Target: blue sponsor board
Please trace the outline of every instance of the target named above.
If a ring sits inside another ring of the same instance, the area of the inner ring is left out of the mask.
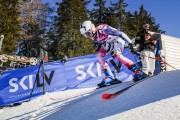
[[[26,68],[23,68],[5,72],[0,76],[0,106],[29,100],[32,90],[33,88],[33,92],[31,98],[34,98],[43,95],[43,86],[45,86],[45,91],[49,92],[65,90],[70,89],[85,88],[90,87],[94,87],[103,79],[104,75],[103,75],[96,57],[96,54],[91,54],[93,55],[90,55],[79,57],[69,59],[66,63],[62,63],[61,61],[57,61],[53,62],[45,63],[44,66],[45,77],[44,78],[45,84],[43,84],[42,69],[42,67],[38,65]],[[112,71],[114,71],[117,75],[119,79],[123,81],[132,79],[132,72],[127,68],[109,55],[105,57]],[[128,49],[123,50],[123,55],[132,60],[136,63],[136,56],[130,53]]]

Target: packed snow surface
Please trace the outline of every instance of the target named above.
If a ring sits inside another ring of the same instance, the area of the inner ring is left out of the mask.
[[[102,99],[102,94],[107,93],[111,93],[115,92],[123,86],[120,84],[115,85],[99,89],[93,88],[76,89],[56,92],[52,93],[46,93],[45,95],[27,102],[25,102],[18,106],[12,107],[6,107],[0,110],[0,120],[7,120],[5,119],[14,120],[20,120],[30,119],[35,120],[39,119],[52,120],[94,120],[98,119],[109,120],[180,120],[180,70],[165,72],[145,80],[123,92],[114,98],[106,100]],[[126,84],[123,85],[126,86]]]

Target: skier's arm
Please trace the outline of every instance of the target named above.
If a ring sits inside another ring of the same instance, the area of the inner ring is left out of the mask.
[[[118,30],[107,25],[105,27],[104,25],[103,31],[104,33],[109,35],[121,37],[122,39],[129,43],[133,43],[132,42],[128,36],[124,33],[119,31]]]

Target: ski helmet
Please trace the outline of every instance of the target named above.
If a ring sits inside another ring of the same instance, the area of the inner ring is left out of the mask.
[[[150,29],[150,25],[147,23],[143,25],[143,29],[145,30],[149,30]]]
[[[95,27],[93,23],[89,20],[85,21],[80,25],[80,30],[81,34],[83,34],[86,38],[92,36],[93,35],[95,31]]]

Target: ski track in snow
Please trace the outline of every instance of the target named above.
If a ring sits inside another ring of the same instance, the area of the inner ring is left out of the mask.
[[[0,110],[0,120],[24,120],[28,119],[33,120],[41,119],[50,120],[94,120],[98,119],[109,120],[180,120],[180,69],[175,71],[165,72],[153,77],[146,80],[138,84],[123,92],[114,98],[109,100],[104,100],[100,97],[104,93],[112,93],[116,91],[121,87],[119,84],[99,89],[89,88],[70,90],[63,91],[51,93],[47,93],[43,96],[36,99],[34,99],[29,102],[25,102],[21,105],[14,107],[10,107],[4,108]]]

